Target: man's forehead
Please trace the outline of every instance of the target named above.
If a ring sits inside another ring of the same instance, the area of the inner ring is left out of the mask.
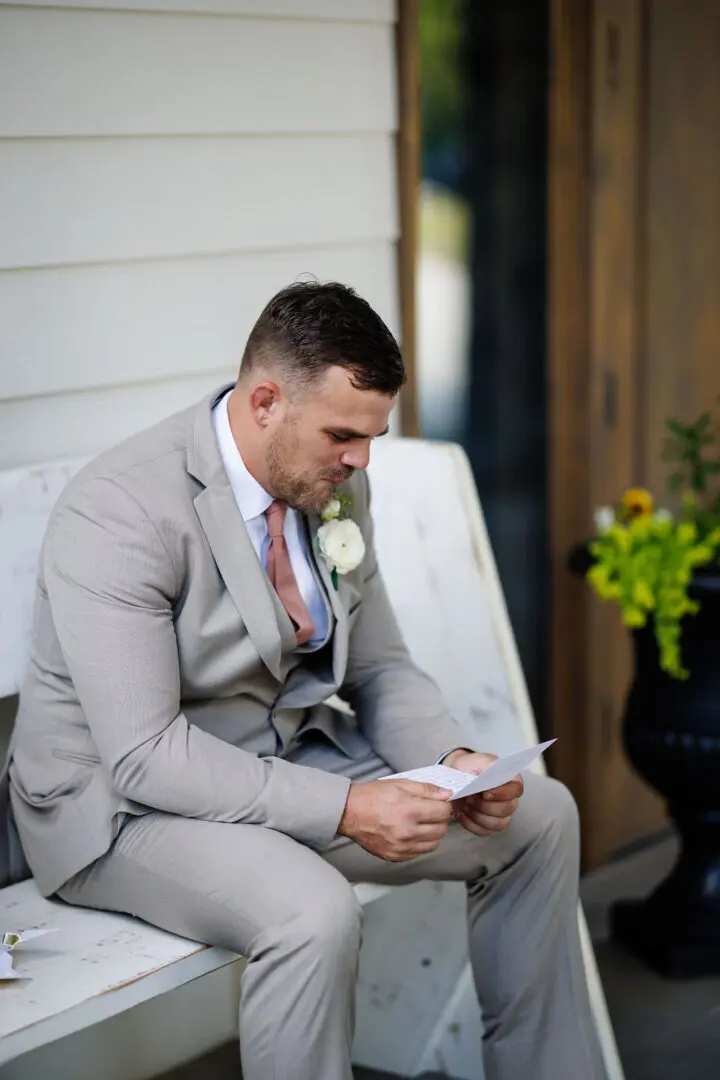
[[[373,438],[386,433],[388,426],[388,419],[394,403],[391,397],[372,391],[358,391],[359,397],[349,400],[338,398],[317,402],[316,418],[321,427],[343,437],[352,438]]]
[[[379,416],[388,416],[395,403],[395,396],[376,390],[359,388],[353,383],[349,374],[343,369],[333,366],[315,385],[308,393],[308,403],[320,408],[333,423],[351,425],[361,417],[364,425],[373,421],[376,427]]]
[[[355,384],[352,372],[348,369],[336,364],[330,364],[316,382],[318,393],[325,397],[336,398],[340,396],[345,397],[351,400],[356,399],[358,395],[365,395],[368,391],[359,389]]]

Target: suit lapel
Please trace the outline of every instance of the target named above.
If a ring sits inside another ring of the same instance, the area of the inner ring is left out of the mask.
[[[188,472],[205,486],[193,503],[224,582],[253,642],[266,666],[277,679],[281,679],[281,659],[283,651],[295,647],[295,633],[290,619],[271,586],[253,547],[222,462],[212,420],[212,408],[231,387],[226,385],[217,390],[193,410],[191,429],[188,435]]]
[[[291,621],[279,602],[275,602],[270,584],[252,545],[227,477],[224,471],[194,499],[196,510],[221,575],[254,644],[271,673],[280,680],[283,645],[294,647],[295,636]]]

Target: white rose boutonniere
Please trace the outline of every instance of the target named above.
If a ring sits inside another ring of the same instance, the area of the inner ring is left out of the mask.
[[[317,531],[317,546],[319,554],[323,557],[331,573],[331,577],[336,590],[338,586],[338,575],[344,575],[356,569],[365,557],[365,544],[360,528],[348,515],[352,505],[347,496],[340,495],[330,500],[321,514],[322,524]]]

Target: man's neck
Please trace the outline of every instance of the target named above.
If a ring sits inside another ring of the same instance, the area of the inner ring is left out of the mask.
[[[247,407],[236,387],[231,393],[228,399],[228,417],[232,436],[246,469],[259,485],[270,494],[273,494],[268,486],[268,480],[259,447],[253,437],[251,421],[247,414]]]

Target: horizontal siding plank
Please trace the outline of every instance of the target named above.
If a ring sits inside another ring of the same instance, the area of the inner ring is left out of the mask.
[[[393,26],[388,25],[217,19],[0,7],[0,137],[290,133],[394,131],[396,124]]]
[[[0,400],[156,379],[187,376],[238,364],[249,331],[266,302],[279,289],[303,275],[349,283],[377,309],[394,332],[398,332],[395,245],[387,242],[369,245],[149,263],[11,272],[0,274],[0,351],[2,358]]]
[[[0,403],[0,470],[34,465],[72,457],[93,456],[174,413],[190,406],[225,383],[232,383],[237,375],[234,367],[185,378],[61,395]],[[402,400],[390,417],[390,434],[400,435],[399,417],[402,405]]]
[[[94,455],[200,399],[222,383],[235,381],[235,370],[229,368],[225,371],[137,386],[130,386],[0,403],[0,469],[12,468],[71,457]]]
[[[291,247],[396,238],[397,233],[393,139],[390,135],[310,137],[208,137],[200,139],[6,140],[0,143],[0,267],[7,269]]]
[[[273,18],[326,19],[334,21],[353,21],[392,22],[396,17],[396,0],[74,0],[66,7],[95,10],[123,8],[134,11],[225,15]],[[58,0],[12,0],[12,6],[54,8],[59,7]]]

